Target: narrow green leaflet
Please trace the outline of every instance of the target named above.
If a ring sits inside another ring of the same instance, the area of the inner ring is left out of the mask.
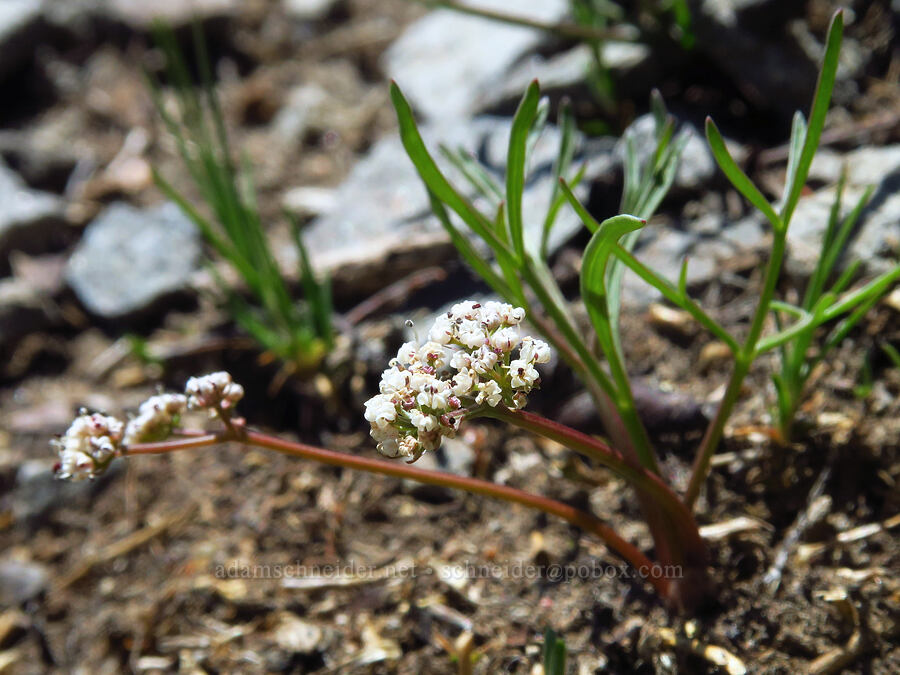
[[[581,278],[581,287],[582,297],[602,344],[609,336],[602,335],[609,332],[606,281],[606,268],[613,250],[621,237],[644,226],[647,222],[633,216],[622,214],[606,220],[599,224],[585,251],[582,263]]]
[[[782,222],[769,203],[756,186],[737,164],[731,156],[719,131],[709,116],[706,120],[706,134],[708,142],[715,159],[734,187],[749,201],[766,216],[776,231],[781,231],[783,227]]]
[[[786,181],[784,187],[781,202],[786,203],[797,173],[797,168],[801,152],[805,141],[807,128],[805,118],[801,112],[797,111],[793,118],[789,147],[788,162],[786,172]]]
[[[575,122],[569,103],[564,101],[559,112],[558,121],[560,132],[560,144],[557,157],[554,163],[552,176],[553,182],[549,208],[542,227],[541,241],[539,250],[542,258],[547,258],[549,237],[559,209],[563,202],[560,194],[559,179],[566,177],[573,160],[575,149],[575,137],[576,133]],[[586,167],[582,167],[579,173],[582,175]]]
[[[834,16],[829,28],[823,64],[820,71],[802,151],[799,158],[788,195],[782,210],[781,219],[786,226],[789,222],[799,199],[821,136],[837,73],[843,26],[843,11],[837,11]]]
[[[484,240],[495,252],[499,258],[502,254],[512,255],[508,248],[497,236],[493,230],[493,225],[450,185],[429,153],[419,132],[411,108],[396,83],[391,82],[391,98],[399,121],[401,140],[406,151],[428,189],[442,202],[458,214],[474,233]]]
[[[522,259],[524,255],[524,227],[522,213],[522,197],[524,189],[527,149],[529,134],[536,119],[540,92],[536,79],[529,86],[518,108],[512,123],[507,160],[506,188],[508,221],[512,243],[517,256]]]

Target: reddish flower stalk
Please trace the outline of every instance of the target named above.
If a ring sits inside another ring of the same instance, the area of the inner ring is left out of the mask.
[[[654,563],[632,544],[626,541],[600,520],[591,514],[554,499],[484,480],[423,469],[403,463],[352,455],[274,437],[242,426],[239,420],[231,419],[232,429],[217,433],[182,431],[176,432],[184,438],[164,442],[137,444],[127,448],[126,455],[164,454],[177,451],[203,448],[231,441],[268,449],[287,455],[330,465],[412,480],[426,484],[449,487],[518,504],[556,516],[598,537],[612,550],[625,560],[665,598],[671,597],[671,581],[662,574],[662,567]]]

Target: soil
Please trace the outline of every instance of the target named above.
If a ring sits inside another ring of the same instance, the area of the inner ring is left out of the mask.
[[[571,673],[737,673],[740,661],[752,672],[893,673],[900,667],[900,544],[896,536],[900,506],[900,376],[875,343],[900,340],[900,315],[895,307],[880,304],[815,376],[795,442],[783,447],[768,434],[773,359],[760,359],[750,376],[696,512],[700,526],[721,525],[709,537],[714,600],[689,617],[670,614],[647,585],[625,577],[621,563],[598,541],[550,517],[479,497],[417,488],[396,480],[318,466],[238,446],[123,461],[93,486],[27,518],[19,515],[16,472],[24,460],[50,458],[49,437],[62,431],[79,405],[121,414],[153,392],[159,380],[174,389],[190,375],[226,367],[249,391],[243,411],[254,426],[348,453],[376,454],[356,409],[375,389],[377,374],[350,359],[356,378],[339,378],[331,399],[318,396],[322,383],[286,383],[275,400],[265,394],[278,369],[260,365],[254,349],[239,349],[227,318],[205,300],[191,312],[173,312],[146,333],[150,345],[182,345],[193,334],[209,348],[148,365],[129,354],[110,360],[121,346],[115,326],[92,327],[71,298],[63,302],[66,329],[33,336],[10,356],[20,366],[0,387],[0,546],[5,555],[45,566],[50,578],[43,594],[0,611],[0,672],[143,672],[458,673],[447,647],[471,632],[477,673],[533,673],[547,627],[566,639]],[[230,121],[260,169],[261,202],[281,184],[336,184],[361,152],[392,124],[386,90],[373,73],[378,52],[422,9],[401,1],[380,2],[345,2],[296,59],[252,41],[241,48],[262,66],[222,84]],[[475,474],[589,508],[646,551],[652,545],[630,489],[621,480],[582,461],[561,447],[487,423],[472,423],[463,438],[475,451]],[[707,410],[729,376],[728,363],[710,356],[710,338],[698,330],[657,326],[641,311],[622,320],[632,374],[660,390],[683,392]],[[301,161],[266,156],[258,127],[281,83],[346,74],[348,101],[374,96],[370,113],[352,118],[336,137],[309,137]],[[741,334],[759,287],[759,259],[736,261],[732,273],[694,291],[727,328]],[[110,44],[79,66],[86,73],[108,51],[106,83],[122,84],[107,113],[125,130],[130,115],[148,115],[132,77],[140,60],[129,48]],[[673,423],[652,426],[666,473],[683,490],[702,428]],[[558,401],[578,388],[562,370],[549,375],[533,409],[553,416]],[[395,349],[407,305],[358,329],[357,341],[378,333]],[[884,101],[900,102],[896,85],[886,95],[883,82],[870,101],[863,96],[845,118],[855,120]],[[74,97],[39,111],[44,116],[91,107],[89,96]],[[86,140],[114,155],[118,143],[94,121]],[[153,158],[169,176],[179,170],[164,145],[154,140]],[[82,199],[85,215],[112,197],[98,188]],[[787,557],[777,586],[764,579],[783,549]],[[864,359],[872,368],[873,385],[865,396],[858,390]],[[149,187],[130,196],[137,203],[159,199]],[[391,17],[386,28],[370,36],[375,15]],[[443,281],[428,291],[441,298],[450,288]],[[334,582],[334,565],[343,573],[344,586]],[[794,292],[788,279],[779,292]]]

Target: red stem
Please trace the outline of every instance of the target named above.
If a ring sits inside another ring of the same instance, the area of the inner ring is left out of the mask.
[[[192,432],[178,432],[184,436],[191,436],[180,440],[132,445],[127,450],[125,455],[157,454],[206,447],[229,441],[236,441],[328,465],[360,470],[394,477],[410,479],[421,483],[450,487],[476,494],[497,498],[539,510],[561,518],[586,531],[593,533],[637,570],[642,578],[647,580],[664,599],[669,597],[670,581],[655,572],[660,569],[636,547],[622,538],[608,526],[591,514],[556,500],[485,480],[423,469],[396,462],[352,455],[285,440],[247,429],[239,428],[237,434],[226,432],[196,435]]]

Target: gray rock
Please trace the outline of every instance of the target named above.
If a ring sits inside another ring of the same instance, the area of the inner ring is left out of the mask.
[[[686,257],[688,261],[687,283],[692,286],[707,284],[718,275],[724,263],[743,254],[759,251],[767,245],[766,231],[755,215],[724,226],[720,218],[711,216],[703,219],[708,223],[699,229],[692,227],[690,232],[668,229],[646,234],[639,240],[635,250],[636,257],[653,270],[673,283],[677,283],[683,261]],[[630,272],[626,271],[623,283],[623,302],[633,309],[639,309],[661,298],[661,293]],[[717,232],[713,227],[716,223],[720,226]]]
[[[147,310],[167,296],[185,289],[192,274],[196,270],[201,251],[200,237],[195,227],[174,204],[168,203],[153,209],[141,211],[122,202],[110,206],[87,227],[84,236],[69,261],[66,273],[67,282],[90,312],[107,319],[128,318]]]
[[[294,214],[301,219],[306,219],[327,214],[335,210],[339,205],[335,189],[331,188],[312,186],[300,186],[291,189],[284,193],[281,201],[282,207]]]
[[[88,44],[93,44],[107,32],[110,21],[114,22],[132,31],[145,32],[151,28],[154,19],[159,19],[176,30],[190,25],[195,20],[202,24],[209,40],[211,27],[220,28],[240,11],[243,3],[237,0],[44,0],[42,11],[44,20],[57,31],[61,31],[71,38],[81,40]]]
[[[723,241],[732,245],[736,252],[749,251],[755,251],[766,245],[767,237],[763,222],[767,223],[762,215],[751,215],[723,228],[721,235]]]
[[[42,5],[42,0],[3,0],[0,4],[0,81],[24,64],[33,55],[34,41],[40,37],[44,25],[41,19]]]
[[[10,251],[21,250],[31,253],[44,252],[48,246],[65,228],[63,213],[63,205],[60,199],[52,194],[30,189],[17,174],[0,161],[0,275],[9,272],[8,261]]]
[[[386,75],[397,81],[412,105],[428,120],[451,119],[469,116],[479,110],[480,101],[493,89],[500,86],[507,72],[518,60],[546,39],[546,34],[536,29],[510,25],[448,10],[439,9],[431,12],[408,27],[384,54],[381,64]],[[521,0],[513,5],[516,14],[547,22],[559,22],[566,14],[570,4],[565,0]],[[477,6],[500,11],[509,11],[511,6],[507,0],[481,0]]]
[[[0,559],[0,604],[7,607],[15,606],[32,599],[44,591],[49,586],[49,571],[45,566],[37,562],[23,561],[12,558]]]
[[[279,143],[283,143],[287,147],[297,147],[303,136],[310,127],[321,119],[326,111],[329,95],[323,88],[314,83],[306,83],[294,88],[289,92],[284,106],[279,110],[272,123],[272,131]]]
[[[369,292],[380,289],[403,274],[429,265],[438,264],[454,254],[441,224],[432,216],[426,191],[399,139],[393,135],[376,143],[367,156],[358,162],[337,192],[335,210],[313,221],[305,231],[304,237],[315,265],[333,273],[337,285],[343,278],[358,292]],[[471,194],[466,182],[436,151],[440,142],[452,148],[460,146],[480,155],[501,185],[510,120],[485,116],[473,120],[422,126],[421,131],[426,144],[453,184],[463,192]],[[527,241],[538,241],[552,188],[551,167],[558,149],[559,131],[550,125],[534,148],[523,203]],[[549,242],[553,250],[584,226],[571,209],[562,208]],[[590,180],[611,167],[610,153],[591,155],[585,180],[575,189],[581,198],[586,196]],[[296,269],[295,251],[278,251],[284,269]],[[405,255],[402,265],[397,259]]]

